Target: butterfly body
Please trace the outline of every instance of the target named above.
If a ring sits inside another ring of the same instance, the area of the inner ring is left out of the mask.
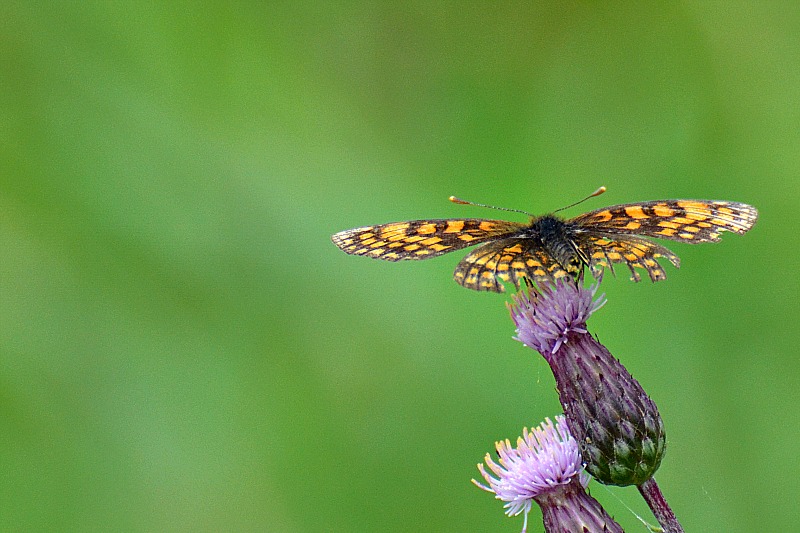
[[[519,287],[525,278],[535,281],[577,275],[586,267],[597,277],[606,266],[613,271],[614,264],[624,263],[629,269],[633,280],[640,281],[639,270],[644,270],[653,282],[667,278],[656,258],[665,258],[678,268],[680,264],[678,257],[668,249],[646,238],[653,237],[690,243],[717,242],[721,231],[743,234],[756,222],[758,214],[754,207],[737,202],[698,200],[665,200],[612,206],[567,219],[551,214],[531,218],[528,223],[481,219],[441,219],[400,222],[357,228],[332,235],[333,242],[346,253],[390,261],[426,259],[478,244],[456,267],[454,278],[460,284],[473,290],[504,292],[503,282],[510,282]]]
[[[570,241],[570,237],[575,229],[570,223],[554,215],[545,215],[531,220],[529,234],[531,238],[537,241],[562,266],[573,264],[576,258],[576,250]]]

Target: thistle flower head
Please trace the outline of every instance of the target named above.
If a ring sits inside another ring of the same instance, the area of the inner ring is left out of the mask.
[[[496,463],[488,453],[484,459],[491,475],[482,463],[477,466],[486,484],[471,480],[475,485],[484,490],[495,494],[497,499],[504,501],[507,516],[514,516],[524,513],[523,533],[527,530],[527,517],[534,501],[542,507],[546,531],[618,531],[612,527],[616,524],[602,509],[598,503],[584,491],[590,479],[583,469],[577,442],[570,433],[564,416],[557,416],[555,424],[547,418],[540,426],[529,431],[525,429],[513,448],[509,439],[495,443],[498,459]],[[575,525],[592,526],[587,529],[576,529]]]
[[[529,431],[526,427],[522,436],[517,439],[516,448],[512,446],[510,440],[498,441],[495,446],[498,456],[498,462],[493,461],[489,453],[485,458],[486,464],[496,477],[488,473],[482,464],[477,465],[488,486],[472,480],[480,488],[496,494],[497,499],[507,502],[504,507],[508,516],[515,516],[523,512],[528,513],[531,507],[532,499],[542,493],[556,486],[566,484],[577,476],[584,487],[589,483],[589,476],[584,472],[577,443],[570,433],[563,416],[557,416],[555,425],[548,417],[540,426]]]
[[[517,329],[516,339],[544,354],[555,354],[564,342],[568,342],[570,333],[587,333],[586,322],[591,314],[602,307],[606,302],[604,293],[595,298],[599,282],[588,289],[563,278],[555,282],[555,286],[543,284],[527,292],[520,292],[513,296],[514,304],[509,306],[510,312]]]

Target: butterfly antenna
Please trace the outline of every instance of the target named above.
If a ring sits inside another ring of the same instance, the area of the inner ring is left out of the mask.
[[[452,202],[461,205],[469,205],[488,208],[524,214],[535,219],[535,215],[522,210],[500,207],[477,203],[471,202],[458,198],[454,196],[450,196],[449,199]]]
[[[607,190],[605,186],[601,186],[595,191],[591,194],[579,201],[569,205],[553,211],[553,213],[559,212],[575,206],[591,198],[598,196],[602,194]]]

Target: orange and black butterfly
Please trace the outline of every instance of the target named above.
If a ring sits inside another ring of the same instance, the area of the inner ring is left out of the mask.
[[[390,261],[427,259],[478,244],[456,267],[453,278],[461,285],[472,290],[504,292],[503,282],[511,282],[518,288],[525,278],[535,281],[578,275],[586,266],[596,278],[606,266],[613,271],[613,264],[623,263],[629,268],[634,282],[642,279],[636,269],[643,269],[653,282],[665,279],[666,275],[656,259],[661,256],[679,268],[679,258],[667,248],[644,238],[652,237],[690,243],[718,242],[722,231],[744,234],[755,224],[759,213],[753,206],[737,202],[706,200],[663,200],[610,206],[568,219],[563,219],[553,214],[538,216],[519,211],[531,217],[528,223],[480,219],[441,219],[398,222],[352,229],[333,234],[332,241],[346,253]],[[451,197],[455,203],[468,204],[464,201]],[[602,187],[588,198],[604,192]]]

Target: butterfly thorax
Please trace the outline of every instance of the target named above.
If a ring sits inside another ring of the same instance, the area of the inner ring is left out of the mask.
[[[574,246],[570,238],[570,223],[554,215],[549,214],[532,219],[529,228],[529,234],[530,238],[537,240],[540,244],[564,269],[569,271],[573,269],[577,259],[577,257]]]

